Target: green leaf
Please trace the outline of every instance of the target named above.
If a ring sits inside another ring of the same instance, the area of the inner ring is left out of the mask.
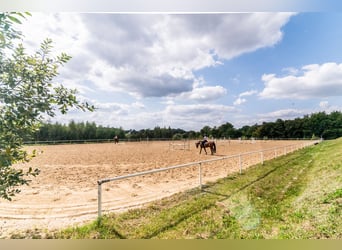
[[[8,16],[9,19],[14,22],[20,24],[22,24],[20,20],[15,17],[10,15],[11,16]]]

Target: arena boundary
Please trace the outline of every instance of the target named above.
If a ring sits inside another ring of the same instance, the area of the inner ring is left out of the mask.
[[[98,218],[102,217],[102,184],[109,182],[125,179],[162,172],[166,171],[198,165],[198,186],[201,191],[203,186],[202,175],[202,168],[203,164],[218,161],[229,159],[237,158],[238,160],[239,173],[242,174],[243,168],[243,157],[248,155],[255,154],[259,154],[260,164],[263,164],[265,160],[273,159],[286,154],[290,153],[308,146],[314,145],[320,142],[320,140],[315,140],[313,141],[307,141],[300,143],[293,144],[285,146],[276,147],[262,150],[248,152],[225,156],[220,157],[213,159],[204,160],[200,161],[183,164],[166,167],[152,170],[139,172],[132,174],[103,179],[97,181],[98,187]],[[273,157],[265,159],[265,153],[273,150]]]
[[[180,141],[173,141],[169,143],[169,150],[190,150],[190,140],[184,140]]]

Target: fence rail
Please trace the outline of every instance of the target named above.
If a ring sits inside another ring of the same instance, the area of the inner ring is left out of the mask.
[[[199,188],[202,189],[202,164],[229,159],[238,158],[239,171],[241,175],[243,168],[243,157],[248,155],[255,154],[260,154],[260,163],[263,164],[265,159],[264,158],[265,154],[263,153],[270,151],[274,151],[274,157],[270,159],[272,159],[282,155],[285,155],[296,150],[318,143],[320,141],[316,140],[314,141],[307,141],[300,143],[293,144],[285,146],[275,147],[256,151],[252,151],[233,155],[229,155],[216,158],[183,164],[166,167],[152,170],[139,172],[132,174],[102,179],[97,181],[98,185],[98,217],[100,218],[102,215],[102,184],[109,182],[125,179],[162,172],[166,171],[198,165],[198,172]]]
[[[24,141],[24,144],[28,145],[41,144],[53,145],[58,144],[75,144],[98,143],[103,143],[114,142],[114,139],[63,139],[61,140],[36,140]],[[246,139],[241,139],[219,138],[214,138],[214,140],[219,141],[238,141],[242,143],[261,141],[284,140],[309,141],[313,141],[309,138],[274,138],[264,139],[260,138]],[[121,142],[144,142],[163,141],[167,141],[175,143],[180,142],[196,140],[196,138],[181,139],[163,138],[150,138],[146,137],[148,138],[137,138],[135,139],[119,138],[120,143]]]
[[[77,144],[98,143],[105,143],[114,142],[114,139],[84,139],[80,140],[72,139],[66,139],[64,140],[40,140],[24,141],[24,144],[29,145],[41,144],[42,145],[48,145],[67,144]],[[148,138],[128,139],[120,139],[119,137],[119,142],[146,142],[161,141],[180,142],[185,141],[184,139],[180,139],[164,138]],[[187,138],[186,141],[190,141]]]

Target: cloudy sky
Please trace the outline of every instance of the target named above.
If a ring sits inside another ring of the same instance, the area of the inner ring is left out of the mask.
[[[77,89],[79,98],[90,102],[98,108],[96,112],[86,113],[79,111],[71,111],[68,115],[56,117],[53,121],[67,123],[71,120],[80,121],[93,121],[100,125],[130,129],[153,128],[157,126],[164,127],[181,128],[187,130],[199,130],[207,125],[213,127],[230,121],[236,128],[279,119],[291,119],[315,112],[322,111],[330,112],[336,110],[342,111],[342,13],[336,12],[258,12],[203,14],[124,14],[120,13],[34,12],[20,27],[25,35],[24,44],[30,50],[34,51],[45,38],[52,38],[56,52],[65,52],[73,57],[61,70],[56,81],[68,87]]]

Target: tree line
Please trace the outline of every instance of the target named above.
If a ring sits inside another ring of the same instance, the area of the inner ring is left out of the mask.
[[[72,120],[69,124],[51,123],[44,123],[36,133],[33,138],[26,138],[26,141],[47,141],[70,140],[100,140],[113,139],[115,135],[121,140],[135,140],[158,139],[184,139],[191,135],[191,138],[195,138],[195,132],[188,132],[182,129],[178,129],[155,127],[154,129],[128,130],[124,130],[121,126],[120,128],[99,126],[94,122],[81,122],[77,123]]]
[[[118,136],[122,140],[171,139],[199,139],[205,135],[214,138],[249,139],[253,138],[260,139],[287,139],[291,138],[308,139],[317,138],[334,139],[342,136],[342,112],[336,111],[329,114],[322,112],[315,113],[310,115],[306,115],[302,118],[298,118],[291,120],[286,120],[278,119],[273,122],[264,122],[261,124],[257,124],[250,126],[247,125],[237,129],[230,123],[228,122],[217,127],[204,126],[200,131],[186,131],[182,129],[167,128],[163,128],[158,126],[153,129],[130,130],[126,130],[119,128],[99,126],[94,122],[83,122],[77,123],[72,120],[69,124],[51,123],[47,123],[43,124],[35,135],[34,141],[76,140],[113,139],[114,136]]]
[[[334,111],[329,114],[322,112],[314,113],[310,115],[306,115],[302,118],[296,118],[292,120],[286,120],[278,119],[273,122],[264,122],[261,124],[257,124],[250,126],[247,125],[235,130],[232,124],[228,123],[222,125],[218,127],[211,128],[207,126],[201,129],[201,133],[204,134],[210,135],[215,138],[243,138],[247,139],[251,138],[266,139],[288,139],[292,138],[309,139],[317,138],[330,139],[334,139],[342,136],[342,113],[338,111]]]

